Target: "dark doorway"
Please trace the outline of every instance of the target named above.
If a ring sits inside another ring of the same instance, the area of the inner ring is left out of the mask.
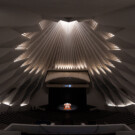
[[[49,91],[49,106],[54,107],[58,107],[58,106],[67,102],[75,105],[79,107],[77,108],[84,108],[86,105],[86,88],[50,88]]]

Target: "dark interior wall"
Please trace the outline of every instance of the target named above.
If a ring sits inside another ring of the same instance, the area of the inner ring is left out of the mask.
[[[52,106],[56,107],[67,102],[71,103],[72,104],[77,105],[79,107],[85,107],[86,105],[86,89],[84,88],[50,88],[49,91],[49,105]]]

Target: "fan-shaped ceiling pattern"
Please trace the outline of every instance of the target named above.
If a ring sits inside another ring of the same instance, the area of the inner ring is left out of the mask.
[[[108,106],[121,107],[132,105],[135,101],[134,82],[135,68],[134,63],[135,65],[135,40],[134,36],[135,32],[134,28],[135,24],[134,13],[135,6],[134,8],[135,0],[130,0],[126,1],[120,0],[116,0],[113,2],[106,0],[94,0],[90,1],[86,0],[82,1],[70,0],[66,1],[58,0],[52,2],[48,0],[46,1],[40,0],[36,2],[32,0],[26,1],[21,1],[13,0],[12,2],[8,0],[1,0],[0,3],[1,6],[0,11],[0,65],[0,102],[11,106],[14,105],[19,105],[23,106],[28,104],[31,100],[34,94],[41,89],[44,85],[46,74],[48,70],[67,71],[79,71],[88,70],[93,88],[103,97],[104,101]]]
[[[80,70],[84,69],[89,70],[91,74],[94,74],[94,71],[98,73],[102,72],[106,75],[106,71],[112,72],[111,71],[108,67],[108,66],[115,67],[110,61],[122,62],[110,51],[113,50],[119,50],[121,49],[117,46],[106,41],[104,39],[108,39],[113,36],[112,34],[108,33],[102,33],[98,34],[91,28],[95,29],[97,23],[91,20],[83,21],[80,22],[76,21],[69,22],[61,21],[56,22],[48,21],[44,20],[46,21],[39,22],[43,30],[33,36],[33,33],[26,33],[22,35],[25,36],[30,39],[29,41],[17,46],[16,50],[25,50],[25,52],[16,59],[15,58],[14,62],[17,62],[25,59],[25,62],[20,66],[22,67],[26,66],[27,67],[24,71],[24,72],[29,71],[29,73],[35,72],[35,74],[39,73],[43,74],[48,70],[60,70],[58,69],[65,70]]]

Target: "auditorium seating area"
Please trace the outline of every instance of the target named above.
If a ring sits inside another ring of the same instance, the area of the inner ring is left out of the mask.
[[[135,117],[132,113],[128,112],[114,112],[106,111],[96,110],[92,112],[88,111],[82,112],[72,112],[68,118],[65,117],[67,117],[66,113],[65,113],[58,111],[51,112],[48,110],[49,111],[44,111],[38,108],[38,109],[29,108],[28,110],[14,111],[5,112],[0,114],[0,129],[3,129],[9,125],[9,124],[14,123],[33,124],[48,124],[55,123],[55,125],[69,124],[76,125],[83,125],[83,123],[87,125],[104,124],[117,124],[121,123],[129,125],[129,126],[135,123]]]

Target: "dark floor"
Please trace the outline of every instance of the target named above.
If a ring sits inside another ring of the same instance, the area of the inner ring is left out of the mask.
[[[35,124],[49,124],[52,122],[56,124],[57,125],[80,125],[81,123],[90,124],[88,125],[99,124],[116,124],[123,123],[129,125],[134,124],[135,122],[135,116],[128,112],[125,113],[105,111],[97,110],[89,111],[89,109],[87,108],[83,110],[79,110],[68,112],[60,111],[56,109],[48,109],[45,111],[39,109],[33,110],[34,109],[24,111],[12,112],[8,112],[1,114],[0,115],[0,128],[2,129],[9,125],[9,124],[14,123]]]

